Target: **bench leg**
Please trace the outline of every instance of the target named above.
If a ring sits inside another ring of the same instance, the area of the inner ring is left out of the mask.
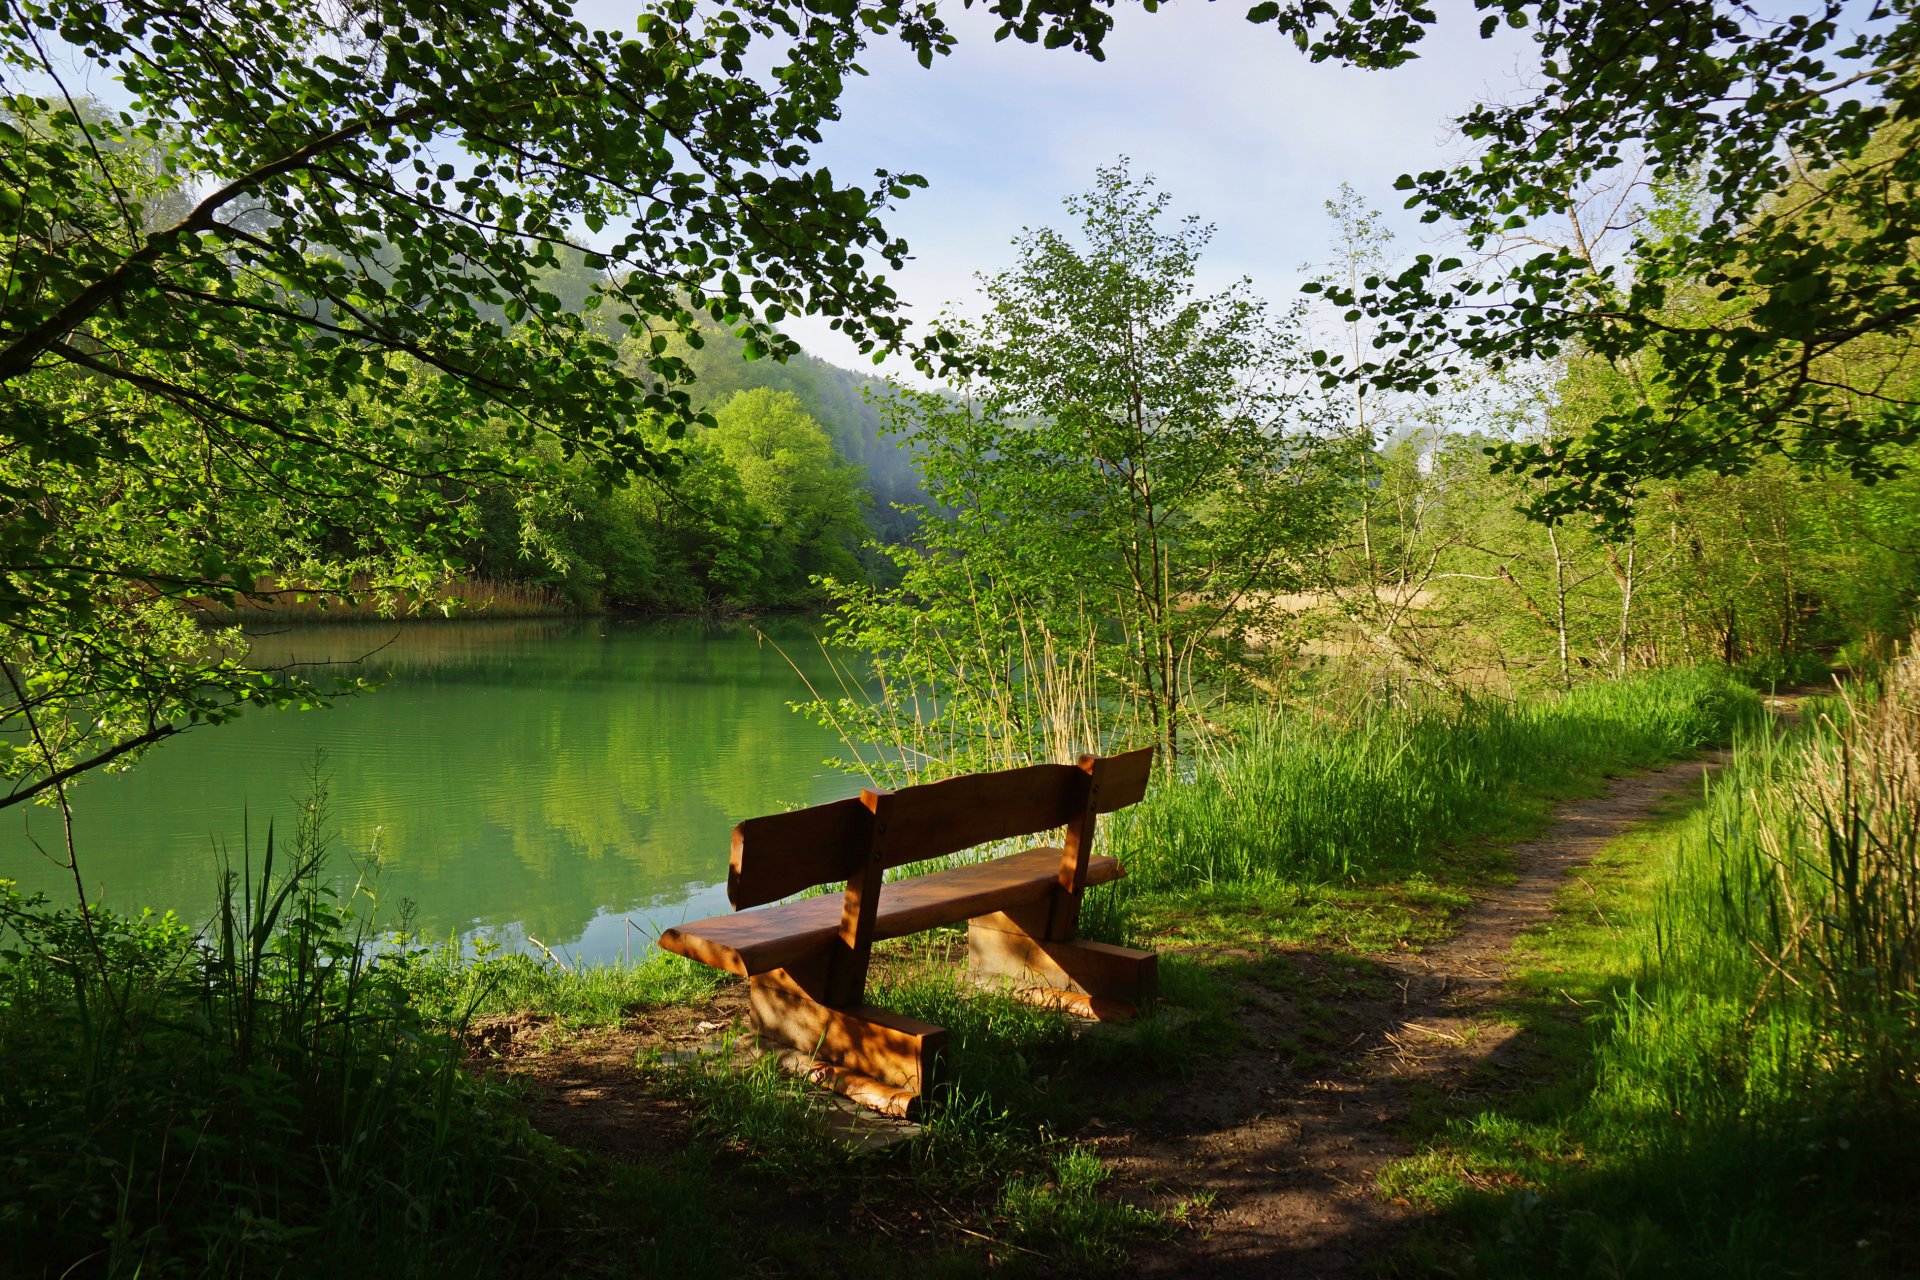
[[[1048,940],[1027,929],[1029,922],[1008,913],[997,913],[969,921],[969,967],[977,977],[1008,981],[1016,995],[1035,1002],[1052,1005],[1094,1020],[1126,1022],[1151,1005],[1159,994],[1156,953],[1081,940],[1065,941]]]
[[[754,1027],[761,1040],[798,1056],[798,1065],[814,1081],[881,1113],[906,1118],[920,1114],[936,1082],[947,1031],[867,1004],[837,1009],[817,1000],[818,986],[785,969],[750,978],[749,995]]]

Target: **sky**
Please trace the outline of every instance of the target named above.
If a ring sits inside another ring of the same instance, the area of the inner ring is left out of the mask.
[[[850,80],[840,120],[816,152],[840,180],[867,184],[875,167],[918,172],[930,181],[889,215],[889,229],[906,238],[914,254],[905,272],[891,277],[915,320],[929,320],[950,302],[963,311],[974,298],[974,275],[1005,270],[1015,261],[1010,242],[1023,227],[1069,227],[1062,199],[1092,186],[1095,168],[1124,155],[1172,196],[1171,212],[1197,214],[1217,230],[1203,267],[1203,284],[1213,289],[1243,275],[1276,304],[1295,297],[1304,264],[1328,258],[1329,223],[1323,206],[1344,180],[1388,214],[1407,254],[1435,233],[1404,210],[1392,183],[1401,173],[1436,168],[1464,152],[1447,123],[1477,100],[1514,96],[1533,48],[1525,33],[1502,30],[1491,41],[1478,38],[1479,16],[1462,0],[1442,0],[1442,24],[1423,41],[1420,59],[1390,71],[1371,72],[1310,62],[1273,28],[1246,23],[1245,0],[1176,0],[1154,15],[1125,7],[1106,43],[1107,59],[992,39],[992,17],[953,6],[960,48],[924,70],[901,45],[879,44],[862,60],[870,75]],[[822,320],[798,316],[783,326],[814,354],[851,368],[872,365]],[[578,16],[592,24],[626,29],[622,4],[599,2],[583,7]]]

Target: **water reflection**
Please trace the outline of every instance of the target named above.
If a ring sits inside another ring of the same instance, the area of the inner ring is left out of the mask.
[[[270,817],[285,832],[315,749],[323,749],[342,850],[380,849],[382,903],[412,899],[420,928],[438,935],[491,933],[513,946],[531,936],[595,959],[621,954],[630,917],[651,932],[685,917],[719,910],[730,828],[743,817],[847,794],[857,783],[823,766],[838,743],[786,706],[806,694],[788,656],[816,683],[830,678],[807,621],[787,621],[765,628],[788,658],[744,627],[685,622],[626,624],[586,621],[307,628],[261,638],[255,651],[263,662],[351,662],[386,681],[379,690],[319,712],[256,713],[165,745],[128,775],[91,779],[74,791],[77,838],[88,880],[109,904],[169,906],[196,918],[206,912],[218,843],[239,850],[244,823],[257,850]],[[51,846],[60,836],[56,815],[37,808],[0,833],[0,874],[59,895],[63,876],[33,851],[30,836]],[[356,869],[343,857],[335,878],[351,883]]]

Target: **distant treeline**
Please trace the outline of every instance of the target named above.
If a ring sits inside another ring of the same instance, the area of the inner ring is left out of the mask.
[[[886,577],[892,566],[867,548],[868,542],[899,543],[912,539],[915,519],[903,509],[928,501],[909,446],[887,435],[869,393],[884,395],[887,382],[802,354],[783,362],[746,359],[743,340],[721,325],[702,322],[699,348],[673,336],[668,346],[699,375],[691,390],[697,407],[714,414],[719,425],[661,445],[673,462],[669,475],[635,477],[625,490],[598,493],[583,466],[571,491],[532,511],[521,494],[501,490],[479,498],[480,532],[468,554],[474,578],[550,591],[568,608],[654,612],[716,612],[810,606],[826,598],[811,580],[820,574],[855,581]],[[569,309],[581,309],[599,273],[573,260],[545,281]],[[639,355],[628,338],[622,358],[637,365]]]

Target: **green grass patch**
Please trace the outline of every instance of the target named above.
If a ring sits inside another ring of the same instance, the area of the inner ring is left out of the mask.
[[[476,953],[451,942],[428,947],[407,947],[402,939],[404,980],[416,1005],[429,1018],[449,1024],[488,1014],[527,1012],[555,1019],[567,1027],[612,1026],[639,1010],[700,1002],[710,998],[727,980],[721,972],[670,953],[655,951],[637,963],[565,965],[523,954],[503,953],[483,945]]]
[[[1141,1235],[1165,1233],[1169,1223],[1160,1215],[1101,1194],[1110,1173],[1094,1152],[1072,1145],[1057,1152],[1042,1175],[1015,1177],[1007,1181],[992,1214],[1012,1242],[1064,1263],[1077,1272],[1115,1268],[1126,1260],[1126,1246]]]
[[[1716,671],[1689,669],[1582,687],[1564,698],[1522,705],[1492,704],[1373,710],[1348,725],[1287,713],[1256,719],[1235,745],[1202,758],[1191,780],[1156,788],[1145,802],[1112,817],[1104,838],[1130,870],[1121,893],[1213,891],[1225,885],[1401,881],[1413,876],[1472,875],[1487,868],[1456,852],[1471,840],[1506,835],[1539,821],[1551,799],[1587,790],[1607,774],[1661,763],[1726,739],[1736,725],[1762,714],[1757,696]]]

